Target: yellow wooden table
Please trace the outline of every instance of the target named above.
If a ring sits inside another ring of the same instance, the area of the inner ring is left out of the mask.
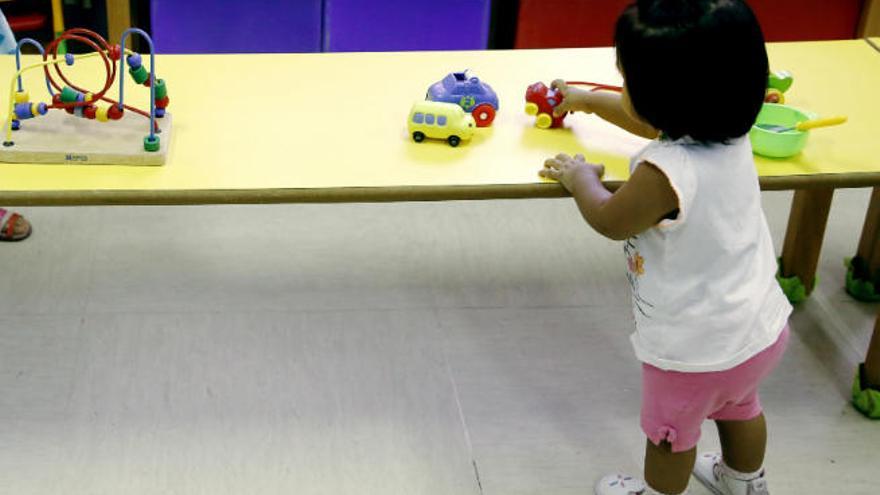
[[[611,49],[577,49],[480,52],[422,52],[379,54],[321,54],[160,56],[157,61],[158,75],[167,80],[175,129],[167,165],[157,168],[102,166],[0,165],[0,203],[40,205],[61,204],[284,202],[557,196],[563,194],[559,185],[542,182],[535,173],[545,157],[559,152],[580,153],[607,165],[611,182],[626,179],[628,157],[645,143],[593,117],[578,115],[567,118],[567,130],[537,130],[523,110],[523,94],[528,83],[558,77],[619,83]],[[770,45],[773,67],[793,70],[797,81],[788,95],[790,103],[824,115],[845,114],[851,118],[847,125],[815,132],[805,152],[790,160],[757,160],[764,187],[774,189],[826,186],[863,186],[880,184],[880,143],[875,134],[880,101],[870,95],[880,86],[880,66],[868,44],[858,41]],[[412,101],[423,98],[427,86],[451,70],[469,68],[496,88],[502,104],[493,128],[479,129],[472,142],[455,149],[438,142],[415,144],[406,133],[405,120]],[[724,98],[694,74],[695,99]],[[0,74],[12,76],[13,57],[0,59]],[[42,83],[35,74],[28,83],[34,100],[38,99]],[[83,62],[73,74],[91,76],[95,65]],[[129,87],[128,97],[143,100],[148,93]]]
[[[427,200],[556,197],[566,195],[560,185],[543,181],[535,174],[545,158],[560,152],[585,154],[589,160],[606,163],[611,186],[628,177],[628,158],[646,143],[591,116],[569,116],[564,130],[539,130],[523,112],[525,87],[530,83],[560,78],[619,83],[612,48],[546,50],[332,54],[159,56],[156,73],[167,81],[175,127],[167,165],[159,167],[0,164],[0,204],[35,205],[252,203]],[[756,159],[764,189],[798,189],[784,255],[786,272],[801,274],[811,271],[798,256],[805,244],[820,244],[824,221],[833,188],[880,185],[880,140],[876,136],[880,111],[880,58],[865,41],[771,44],[769,48],[773,68],[793,71],[796,82],[787,95],[790,104],[824,115],[848,114],[847,125],[814,132],[804,153],[789,160]],[[412,102],[423,98],[428,86],[451,71],[469,68],[495,88],[502,103],[493,128],[479,129],[473,141],[454,149],[441,142],[414,143],[407,134],[405,120]],[[694,73],[694,98],[707,104],[726,95],[712,93],[712,81],[703,81]],[[76,80],[97,80],[96,66],[83,62],[72,68]],[[13,57],[0,57],[0,73],[10,79],[14,69]],[[42,81],[34,74],[27,83],[33,100],[38,100]],[[130,89],[126,95],[143,104],[147,92]],[[806,252],[806,258],[818,257],[818,253]]]

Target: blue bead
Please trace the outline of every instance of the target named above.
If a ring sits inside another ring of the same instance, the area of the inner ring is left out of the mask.
[[[15,116],[20,120],[28,119],[34,117],[32,112],[32,108],[31,103],[19,103],[15,105],[14,110]]]
[[[136,69],[142,65],[141,55],[135,53],[130,55],[127,58],[128,64],[131,68]]]
[[[12,130],[15,131],[19,130],[21,125],[19,120],[13,120],[12,123]]]
[[[65,61],[68,66],[70,66],[74,65],[74,61],[75,61],[74,55],[72,53],[69,53],[65,54]]]

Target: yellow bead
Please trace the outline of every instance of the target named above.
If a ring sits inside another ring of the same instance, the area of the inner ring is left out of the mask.
[[[85,96],[85,102],[90,102],[93,100],[94,96],[92,93],[86,93]]]
[[[40,115],[38,112],[39,104],[36,102],[35,102],[31,104],[31,114],[35,117]]]
[[[106,122],[109,120],[108,113],[109,108],[107,107],[99,107],[96,111],[96,119],[101,122]]]
[[[29,96],[28,92],[24,91],[20,91],[22,92],[16,92],[15,97],[15,102],[18,103],[25,103],[29,101]]]

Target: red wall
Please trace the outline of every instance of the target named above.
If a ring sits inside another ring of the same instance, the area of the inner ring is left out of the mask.
[[[612,45],[614,24],[618,15],[631,0],[520,0],[520,8],[515,45],[516,48],[531,48],[607,46]],[[854,38],[864,0],[753,0],[748,2],[755,11],[761,23],[768,41],[814,40]]]

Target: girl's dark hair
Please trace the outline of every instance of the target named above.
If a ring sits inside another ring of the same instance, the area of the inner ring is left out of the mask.
[[[652,125],[674,140],[688,135],[699,142],[723,142],[746,134],[752,126],[763,103],[769,69],[763,34],[753,11],[741,0],[639,0],[626,8],[617,21],[615,39],[618,62],[623,73],[634,110]]]

